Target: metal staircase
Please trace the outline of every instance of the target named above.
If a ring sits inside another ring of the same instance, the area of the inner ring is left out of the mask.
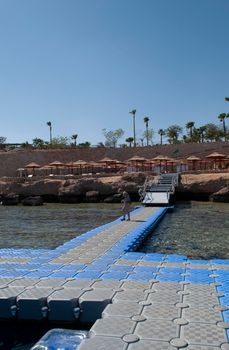
[[[175,173],[170,173],[166,174],[161,174],[159,178],[156,182],[152,182],[152,180],[146,179],[145,183],[143,187],[140,192],[141,199],[140,197],[140,199],[144,205],[168,205],[174,200],[175,190],[179,182],[179,174]]]

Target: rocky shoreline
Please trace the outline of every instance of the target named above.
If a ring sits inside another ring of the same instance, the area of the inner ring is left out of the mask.
[[[31,181],[5,181],[3,177],[0,181],[0,199],[3,204],[16,204],[20,202],[25,205],[40,205],[44,202],[77,203],[83,202],[92,203],[98,202],[113,203],[118,203],[121,199],[120,191],[126,190],[130,195],[133,201],[139,201],[139,189],[145,182],[146,176],[152,180],[156,178],[148,174],[139,172],[122,175],[118,175],[102,177],[80,177],[76,179],[44,178],[38,178]],[[210,200],[220,202],[229,202],[229,173],[210,173],[208,174],[185,174],[181,176],[181,181],[176,191],[177,199],[182,200]]]

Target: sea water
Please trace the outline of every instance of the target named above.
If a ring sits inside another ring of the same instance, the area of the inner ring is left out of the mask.
[[[11,248],[18,249],[22,248],[41,249],[53,249],[67,241],[105,223],[110,222],[122,215],[120,204],[46,204],[42,206],[30,206],[0,206],[0,249],[5,248]]]
[[[166,214],[164,218],[149,236],[142,246],[140,251],[147,253],[158,252],[156,253],[185,255],[192,259],[229,259],[229,203],[197,202],[185,202],[183,203],[176,203],[174,210]]]

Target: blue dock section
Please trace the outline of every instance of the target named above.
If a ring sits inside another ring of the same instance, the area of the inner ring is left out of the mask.
[[[119,218],[113,222],[92,230],[67,242],[53,250],[0,249],[0,320],[42,320],[74,322],[91,325],[88,338],[84,338],[77,349],[84,350],[106,349],[113,350],[168,350],[184,348],[190,350],[228,350],[229,308],[229,260],[190,260],[185,256],[158,254],[147,254],[136,252],[139,246],[166,212],[168,208],[150,207],[142,207],[132,211],[131,220],[122,222]]]

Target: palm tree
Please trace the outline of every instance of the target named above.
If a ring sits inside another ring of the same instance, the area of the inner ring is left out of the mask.
[[[127,143],[129,143],[129,147],[132,147],[132,142],[133,144],[134,138],[132,137],[128,137],[126,140]]]
[[[162,146],[163,141],[163,137],[166,133],[165,130],[161,129],[160,130],[159,128],[158,133],[160,136],[160,143]]]
[[[72,140],[73,138],[74,142],[74,146],[76,147],[76,140],[78,136],[78,134],[73,134],[71,137]]]
[[[166,134],[168,138],[169,143],[176,144],[174,143],[178,143],[178,138],[180,133],[182,133],[182,127],[181,127],[178,125],[174,125],[170,126],[170,127],[166,129]]]
[[[146,142],[148,147],[149,143],[149,132],[148,128],[149,124],[148,125],[150,118],[148,117],[144,117],[144,122],[146,125]]]
[[[129,113],[133,115],[133,128],[134,142],[134,147],[136,147],[136,139],[135,124],[135,119],[136,109],[133,109],[133,110],[129,112]]]
[[[49,120],[47,123],[47,126],[49,126],[50,134],[50,145],[52,142],[52,124]]]
[[[218,117],[218,118],[223,124],[223,129],[224,139],[226,142],[227,136],[225,121],[225,118],[228,118],[229,116],[229,114],[223,113],[221,113]]]
[[[195,123],[191,121],[192,122],[188,122],[186,125],[186,127],[189,131],[190,129],[190,138],[192,141],[193,133],[193,128]]]
[[[144,139],[142,138],[140,138],[141,146],[142,148],[144,145]]]
[[[204,126],[202,126],[198,128],[200,136],[200,142],[203,143],[204,141],[206,129],[206,128],[205,124]]]

